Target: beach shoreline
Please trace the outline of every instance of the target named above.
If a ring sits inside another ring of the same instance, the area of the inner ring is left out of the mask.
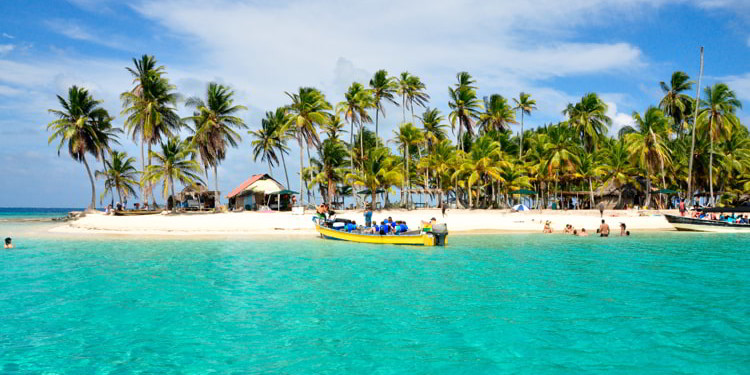
[[[302,215],[296,215],[289,212],[252,212],[196,214],[192,213],[163,215],[159,214],[140,216],[114,216],[97,213],[90,213],[78,219],[55,225],[47,229],[48,234],[68,236],[138,238],[146,237],[189,238],[294,237],[317,236],[312,220],[313,212],[308,210]],[[415,210],[386,210],[373,212],[373,219],[380,221],[390,216],[395,220],[404,220],[411,228],[416,228],[421,221],[434,217],[440,222],[445,222],[452,235],[478,235],[524,233],[541,233],[545,222],[549,220],[555,233],[560,233],[567,223],[577,229],[584,228],[594,234],[601,221],[599,210],[571,210],[567,211],[545,210],[536,210],[524,212],[512,212],[508,210],[448,210],[444,218],[440,209],[419,209]],[[673,227],[665,220],[663,213],[676,214],[671,211],[606,210],[603,218],[610,225],[613,233],[617,233],[621,222],[626,224],[629,231],[674,231]],[[338,211],[336,217],[357,221],[358,225],[363,223],[363,210],[358,210]]]

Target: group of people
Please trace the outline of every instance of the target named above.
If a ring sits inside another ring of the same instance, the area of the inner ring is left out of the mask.
[[[584,237],[590,236],[584,227],[579,230],[575,229],[572,224],[567,224],[563,230],[562,234],[571,234],[575,236]],[[609,237],[611,231],[609,226],[603,218],[599,227],[596,232],[600,237]],[[625,223],[620,223],[620,236],[630,236],[630,231],[628,231]],[[543,233],[553,233],[553,230],[551,226],[551,221],[546,221],[544,226]]]
[[[750,220],[747,215],[725,215],[721,212],[717,217],[716,213],[710,213],[700,212],[696,211],[692,216],[694,218],[708,220],[719,221],[736,224],[750,224]]]
[[[356,221],[352,220],[347,220],[341,219],[335,221],[346,223],[339,229],[350,233],[353,232],[364,234],[378,234],[382,235],[393,234],[397,235],[408,232],[409,228],[406,222],[402,220],[395,220],[390,216],[379,222],[372,219],[372,210],[366,210],[364,215],[365,221],[364,225],[358,225]],[[330,220],[331,212],[326,204],[317,207],[316,213],[320,219],[326,220]],[[421,232],[431,232],[433,227],[438,222],[434,216],[428,221],[422,221],[419,230]]]

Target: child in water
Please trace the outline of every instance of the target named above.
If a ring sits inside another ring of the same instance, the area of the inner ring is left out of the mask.
[[[14,244],[13,246],[11,237],[6,237],[4,241],[4,248],[6,249],[10,249],[14,248]]]

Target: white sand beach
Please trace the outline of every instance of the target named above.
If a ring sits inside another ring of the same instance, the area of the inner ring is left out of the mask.
[[[112,216],[96,213],[53,227],[49,232],[79,235],[112,235],[141,236],[145,235],[168,236],[239,236],[272,235],[282,236],[315,235],[311,210],[302,215],[296,215],[289,212],[255,212],[153,215],[141,216]],[[439,209],[421,209],[411,211],[401,210],[375,211],[372,218],[379,221],[390,216],[395,220],[405,220],[410,227],[416,228],[421,221],[436,217],[438,221],[447,223],[450,233],[457,234],[519,232],[541,232],[545,221],[551,221],[554,232],[560,232],[566,224],[572,224],[576,229],[584,228],[593,233],[601,222],[599,211],[592,210],[511,212],[507,210],[448,210],[444,218]],[[610,225],[613,231],[618,231],[619,223],[624,222],[630,231],[674,230],[659,211],[627,211],[605,211],[604,218]],[[363,224],[363,210],[339,212],[336,217],[356,220],[358,224]]]

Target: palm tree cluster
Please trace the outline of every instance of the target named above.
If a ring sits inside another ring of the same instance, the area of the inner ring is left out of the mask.
[[[68,90],[68,99],[58,96],[62,110],[48,110],[59,119],[48,124],[48,130],[53,131],[48,142],[59,140],[58,153],[67,144],[69,153],[74,160],[82,162],[85,166],[91,182],[91,202],[88,209],[95,208],[95,183],[85,155],[90,155],[103,163],[103,170],[95,173],[98,178],[103,178],[105,182],[105,194],[117,195],[121,202],[131,196],[137,196],[136,187],[141,190],[140,196],[144,204],[152,197],[152,207],[157,206],[152,191],[155,185],[162,183],[164,200],[174,193],[174,179],[185,185],[194,185],[202,181],[200,174],[203,169],[208,179],[208,169],[212,167],[216,186],[216,202],[219,203],[217,167],[224,158],[228,147],[237,147],[241,139],[235,129],[246,128],[245,122],[235,115],[246,107],[234,104],[233,98],[234,92],[228,87],[214,83],[208,84],[205,100],[200,98],[190,98],[184,103],[194,110],[193,116],[181,118],[176,111],[180,96],[167,77],[165,67],[159,65],[153,56],[144,55],[139,59],[133,59],[133,67],[125,68],[133,77],[133,87],[120,95],[123,107],[124,128],[141,147],[141,171],[134,166],[135,160],[124,152],[111,150],[112,145],[119,144],[117,135],[123,131],[111,125],[113,118],[87,90],[74,86]],[[188,131],[191,135],[181,140],[179,136],[182,130]],[[152,150],[155,145],[161,145],[161,152]]]
[[[289,141],[299,145],[300,198],[311,204],[318,192],[323,202],[338,204],[349,194],[363,205],[369,195],[371,207],[376,208],[379,194],[389,206],[389,195],[397,189],[401,192],[400,206],[411,208],[413,192],[430,194],[441,205],[453,200],[458,207],[481,208],[507,207],[522,189],[535,191],[539,208],[565,200],[563,195],[579,194],[579,207],[594,207],[604,190],[617,193],[617,206],[622,206],[624,191],[632,193],[643,206],[666,204],[659,191],[676,190],[686,197],[696,193],[718,198],[722,204],[737,204],[750,187],[750,135],[735,114],[742,104],[731,89],[721,82],[707,88],[699,104],[686,94],[694,85],[685,72],[674,72],[669,82],[659,83],[665,95],[658,104],[632,114],[633,123],[610,135],[612,124],[606,103],[595,93],[586,93],[579,101],[567,105],[559,122],[524,130],[524,122],[538,107],[531,94],[523,92],[511,100],[495,92],[480,99],[477,81],[467,72],[458,72],[455,83],[448,88],[450,113],[429,107],[430,97],[422,80],[408,71],[391,77],[385,69],[375,72],[368,85],[353,81],[340,102],[331,104],[321,91],[310,86],[286,93],[289,104],[267,112],[256,130],[250,130],[252,157],[265,163],[272,175],[274,166],[283,165],[287,186],[290,182],[285,157],[290,151]],[[106,191],[126,199],[135,195],[138,186],[146,203],[155,184],[162,183],[165,200],[176,180],[187,186],[208,178],[210,168],[218,191],[217,169],[229,147],[237,147],[242,140],[238,131],[247,127],[238,114],[247,108],[234,104],[234,92],[226,86],[210,82],[204,98],[189,98],[184,102],[194,115],[182,119],[177,114],[178,94],[153,56],[133,60],[133,88],[121,95],[126,132],[142,146],[141,171],[134,169],[135,160],[122,152],[110,150],[121,130],[111,127],[112,118],[84,88],[71,87],[67,98],[58,97],[62,110],[50,110],[59,118],[47,126],[54,132],[49,141],[59,140],[58,151],[67,145],[70,156],[86,165],[92,187],[92,208],[95,203],[94,183],[86,155],[102,161],[104,170],[95,175],[105,179]],[[381,139],[379,123],[386,115],[386,104],[402,107],[402,121],[389,139]],[[183,129],[191,134],[182,141],[178,136]],[[152,150],[153,145],[161,145],[159,153]],[[690,182],[696,191],[686,192]],[[690,147],[695,130],[695,147]],[[375,123],[374,132],[366,126]],[[456,142],[448,135],[452,129]]]

